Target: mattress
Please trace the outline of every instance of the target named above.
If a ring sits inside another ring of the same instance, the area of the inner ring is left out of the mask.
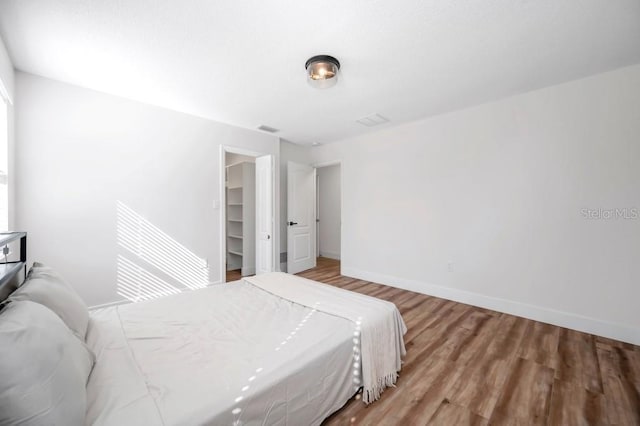
[[[348,320],[299,305],[268,293],[246,282],[238,281],[142,303],[116,306],[92,312],[86,344],[96,353],[97,360],[87,385],[88,405],[86,424],[105,425],[278,425],[293,424],[316,425],[343,405],[355,392],[353,337],[355,325]]]

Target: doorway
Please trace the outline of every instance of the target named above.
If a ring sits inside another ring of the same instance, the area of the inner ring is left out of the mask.
[[[255,256],[256,252],[255,237],[255,220],[256,216],[255,189],[255,157],[229,152],[225,152],[225,179],[226,195],[225,199],[226,229],[226,282],[235,281],[244,276],[250,276],[255,274]]]
[[[336,260],[340,260],[341,256],[341,164],[334,164],[316,168],[317,189],[316,216],[317,241],[316,248],[317,256]]]
[[[287,162],[287,272],[294,274],[316,267],[318,255],[338,260],[341,256],[341,170],[339,161],[315,166],[291,162]]]
[[[221,239],[221,272],[220,283],[235,281],[243,277],[274,270],[273,245],[274,191],[273,156],[231,147],[221,147],[221,195],[220,199]]]

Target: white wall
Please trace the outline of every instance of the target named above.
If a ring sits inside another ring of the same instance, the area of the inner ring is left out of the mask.
[[[6,89],[10,99],[13,100],[14,94],[14,68],[3,41],[0,37],[0,82],[1,80],[5,89]]]
[[[466,302],[640,344],[640,260],[640,219],[585,219],[583,209],[640,208],[640,66],[634,66],[479,106],[403,125],[313,149],[315,162],[342,160],[343,181],[342,270],[344,274]]]
[[[165,242],[172,240],[171,247],[161,247],[156,254],[179,272],[178,276],[195,275],[202,278],[203,271],[193,269],[195,258],[209,261],[209,281],[218,281],[220,260],[219,209],[213,209],[213,202],[220,199],[220,145],[224,144],[275,155],[278,163],[279,142],[276,137],[207,120],[18,72],[16,77],[17,195],[17,219],[19,228],[29,232],[29,258],[51,264],[68,279],[90,306],[122,299],[116,294],[117,258],[122,255],[156,277],[172,285],[185,284],[164,269],[151,266],[120,246],[117,237],[117,201],[121,202],[159,229],[151,228]],[[176,243],[184,247],[184,253],[176,249]]]
[[[297,145],[280,139],[280,217],[280,224],[279,228],[281,237],[279,246],[281,255],[281,266],[282,271],[286,271],[286,262],[283,262],[283,253],[287,252],[287,188],[287,162],[291,161],[303,164],[312,164],[311,153],[311,148],[306,146]]]
[[[319,247],[319,254],[322,256],[340,260],[340,229],[341,213],[340,164],[317,168],[319,211],[319,233],[318,237]]]
[[[14,68],[3,41],[0,37],[0,80],[10,101],[7,108],[8,140],[8,172],[9,176],[8,189],[8,222],[10,231],[15,229],[15,189],[14,162],[15,142],[14,119],[14,107],[12,103],[14,98]]]

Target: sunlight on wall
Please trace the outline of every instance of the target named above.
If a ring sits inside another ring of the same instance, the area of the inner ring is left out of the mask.
[[[121,296],[131,301],[136,302],[153,299],[174,294],[178,294],[182,291],[165,282],[151,273],[120,255],[119,254],[117,262],[117,293]]]
[[[126,250],[137,258],[152,266],[176,281],[179,286],[172,285],[154,275],[141,266],[120,255],[118,257],[118,294],[132,301],[146,300],[180,292],[182,287],[192,290],[205,287],[209,284],[209,272],[206,261],[197,256],[122,202],[117,200],[117,237],[118,245]]]

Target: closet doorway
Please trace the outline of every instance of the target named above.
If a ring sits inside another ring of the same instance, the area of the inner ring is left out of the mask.
[[[255,275],[256,267],[255,225],[256,219],[256,190],[255,157],[227,152],[225,156],[225,172],[226,202],[225,208],[226,218],[226,282],[234,281],[244,276]]]
[[[222,185],[221,190],[221,277],[220,282],[229,282],[260,273],[273,271],[274,259],[273,216],[274,218],[273,185],[273,155],[264,155],[230,147],[222,147],[221,154]]]

